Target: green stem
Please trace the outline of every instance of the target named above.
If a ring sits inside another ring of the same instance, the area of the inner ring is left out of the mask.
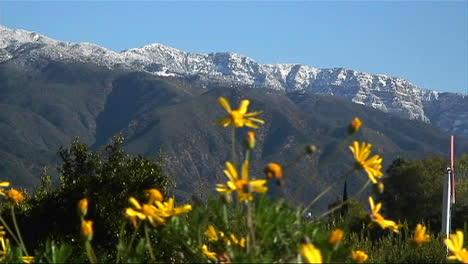
[[[319,216],[318,219],[322,218],[322,217],[326,216],[331,213],[342,207],[342,206],[346,204],[350,201],[355,198],[358,198],[360,195],[367,187],[371,182],[369,179],[364,186],[354,195],[349,199],[345,201],[344,201],[338,205],[334,207],[328,211]]]
[[[124,230],[126,222],[124,222],[121,226],[121,228],[119,234],[119,245],[121,244],[123,235],[124,234]],[[118,263],[121,257],[121,253],[122,249],[121,251],[122,248],[119,246],[117,249],[116,259],[116,263]]]
[[[232,126],[231,135],[231,141],[232,145],[231,147],[233,163],[237,166],[237,160],[235,146],[236,141],[235,132],[236,129],[234,125]]]
[[[91,245],[90,241],[86,240],[85,243],[85,247],[89,261],[92,263],[98,263],[97,258]]]
[[[18,226],[14,210],[14,206],[11,206],[11,211],[13,223],[17,233],[17,235],[21,244],[20,244],[26,256],[30,256],[29,255],[27,251],[23,240]]]
[[[149,252],[151,258],[153,262],[156,262],[156,258],[151,245],[149,233],[147,224],[145,224],[145,230],[146,246]]]
[[[250,159],[250,154],[251,152],[249,148],[247,148],[245,155],[245,161],[249,161]]]
[[[134,231],[132,235],[129,243],[127,247],[126,253],[128,254],[135,239],[139,228],[139,225],[136,225],[138,226],[134,228]]]
[[[255,225],[253,217],[254,213],[254,205],[249,201],[246,202],[247,210],[247,223],[249,231],[249,237],[247,245],[247,252],[249,253],[255,244]]]
[[[349,140],[351,139],[353,134],[347,136],[335,150],[332,154],[328,155],[324,160],[325,161],[320,162],[317,169],[318,169],[325,165],[333,158],[341,152],[344,146],[348,144]]]
[[[345,182],[349,175],[354,172],[355,169],[353,169],[349,171],[337,181],[333,183],[330,185],[310,202],[303,210],[302,214],[303,214],[308,210],[322,197],[327,193],[336,185],[341,182]]]
[[[0,220],[2,224],[6,229],[8,232],[18,245],[20,245],[20,242],[14,234],[9,227],[6,222],[0,214]]]

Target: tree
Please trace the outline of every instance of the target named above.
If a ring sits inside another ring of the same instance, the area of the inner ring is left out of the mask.
[[[83,143],[76,139],[71,144],[70,148],[61,148],[59,154],[63,162],[58,169],[60,176],[60,187],[56,189],[50,188],[50,180],[45,176],[35,195],[27,204],[28,209],[22,217],[28,238],[29,243],[43,242],[48,238],[58,238],[70,240],[79,237],[80,220],[76,211],[78,201],[83,198],[88,198],[90,206],[88,216],[95,224],[95,232],[94,239],[97,243],[111,247],[115,247],[119,230],[124,220],[123,213],[125,208],[129,206],[128,201],[130,196],[139,197],[144,189],[156,188],[164,192],[172,184],[163,170],[163,164],[161,158],[156,160],[138,155],[134,156],[125,152],[122,147],[124,139],[121,135],[114,137],[113,142],[105,147],[103,151],[92,151]]]
[[[401,221],[407,221],[412,226],[423,221],[429,224],[434,231],[439,231],[441,224],[441,219],[443,187],[443,182],[449,161],[442,157],[436,157],[423,160],[408,160],[398,159],[394,161],[387,171],[387,177],[384,178],[385,190],[382,194],[377,194],[383,203],[383,208],[385,215],[393,219],[397,219]],[[464,155],[459,159],[457,169],[457,196],[459,198],[455,207],[452,228],[463,228],[463,222],[468,218],[468,199],[464,198],[468,196],[468,177],[466,177],[468,170],[468,155]]]

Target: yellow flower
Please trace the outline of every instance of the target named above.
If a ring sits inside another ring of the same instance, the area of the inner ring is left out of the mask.
[[[306,259],[307,263],[322,263],[322,256],[320,250],[316,248],[310,243],[302,243],[300,247],[300,251],[303,257]]]
[[[375,155],[369,159],[368,158],[371,153],[372,144],[367,143],[363,142],[354,141],[353,146],[349,147],[353,154],[356,161],[357,161],[356,166],[357,169],[364,169],[367,173],[370,179],[374,184],[378,184],[378,179],[383,176],[383,172],[381,171],[382,167],[382,159],[379,155]]]
[[[8,187],[10,186],[10,182],[5,181],[1,181],[3,182],[0,182],[0,195],[6,196],[5,195],[5,188],[3,187]]]
[[[164,214],[155,206],[151,204],[141,204],[134,198],[130,196],[129,202],[132,204],[133,208],[130,207],[125,210],[125,216],[129,218],[132,222],[135,227],[139,224],[137,220],[148,220],[154,227],[158,224],[165,223]]]
[[[377,223],[378,224],[384,229],[388,228],[397,233],[399,232],[399,229],[401,225],[396,224],[394,221],[385,219],[379,212],[383,204],[379,203],[376,206],[373,199],[370,195],[369,197],[369,202],[371,210],[371,219],[372,221]]]
[[[201,248],[204,255],[208,257],[210,259],[215,261],[217,260],[217,256],[216,252],[209,251],[209,250],[206,244],[203,244]]]
[[[256,133],[253,131],[249,131],[247,134],[246,141],[245,141],[248,148],[250,149],[254,149],[256,145]]]
[[[450,235],[450,239],[445,239],[444,242],[453,255],[449,256],[448,259],[461,261],[463,263],[468,263],[468,250],[465,248],[463,248],[464,236],[463,232],[459,230],[455,232],[457,233],[456,234],[452,234]]]
[[[15,203],[18,203],[16,204],[23,202],[26,198],[25,194],[22,192],[16,189],[13,189],[13,188],[5,192],[5,195],[8,201]]]
[[[334,230],[333,230],[328,240],[331,244],[335,245],[340,244],[344,237],[344,233],[342,229],[336,229]]]
[[[351,122],[349,126],[348,127],[348,134],[353,134],[357,132],[359,130],[363,123],[361,119],[357,117],[355,117]]]
[[[207,231],[205,233],[207,236],[209,241],[213,241],[215,242],[219,240],[224,237],[224,233],[217,230],[216,229],[213,225],[209,225]]]
[[[88,208],[88,201],[85,197],[84,199],[81,199],[78,204],[78,208],[81,214],[84,216],[87,214]]]
[[[156,201],[155,204],[158,209],[164,217],[168,217],[175,216],[186,213],[192,210],[192,206],[188,204],[180,207],[175,207],[175,202],[174,198],[170,198],[167,202],[164,202]]]
[[[419,245],[423,245],[422,244],[430,241],[430,235],[428,234],[426,234],[426,228],[424,225],[418,224],[417,225],[415,231],[414,237],[414,241]]]
[[[3,236],[7,235],[6,234],[6,232],[4,230],[4,226],[0,226],[0,258],[4,257],[4,256],[8,255],[9,249],[9,240]]]
[[[247,126],[253,128],[258,128],[258,125],[253,122],[264,124],[264,120],[254,117],[262,113],[262,111],[258,111],[249,113],[247,113],[250,102],[249,100],[242,100],[238,110],[232,110],[229,102],[225,97],[221,97],[217,100],[223,108],[228,112],[229,116],[221,119],[214,123],[220,124],[226,127],[232,124],[236,127],[240,127]]]
[[[146,190],[145,193],[148,198],[148,203],[151,204],[155,202],[156,201],[162,202],[164,199],[164,197],[162,193],[158,190],[153,188],[153,189]]]
[[[81,230],[83,235],[87,240],[91,240],[93,235],[93,221],[89,220],[83,220],[82,223]]]
[[[234,235],[236,234],[230,234],[230,240],[227,240],[227,244],[230,245],[231,243],[231,242],[235,244],[241,246],[239,247],[245,248],[246,244],[246,238],[244,237],[240,239],[239,239]]]
[[[368,258],[368,256],[364,251],[356,250],[357,251],[352,251],[352,257],[355,262],[360,263],[364,263]]]
[[[223,171],[230,180],[225,184],[217,184],[216,190],[221,193],[229,194],[237,190],[240,201],[253,200],[252,192],[256,192],[263,193],[269,189],[265,185],[267,180],[249,180],[249,161],[245,160],[242,169],[242,177],[239,177],[239,174],[235,165],[230,162],[226,162],[226,167],[227,169]]]
[[[24,256],[21,258],[23,263],[33,263],[35,261],[35,257],[33,256]]]

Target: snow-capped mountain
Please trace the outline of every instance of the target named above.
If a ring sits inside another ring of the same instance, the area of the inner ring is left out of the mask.
[[[74,61],[86,63],[92,63],[110,68],[124,68],[144,71],[163,76],[188,77],[197,76],[202,83],[217,81],[244,84],[254,87],[290,91],[303,91],[340,96],[359,104],[370,106],[385,112],[393,113],[402,117],[431,123],[448,132],[468,137],[468,96],[454,93],[443,93],[420,88],[408,81],[397,77],[356,71],[342,68],[320,69],[298,64],[261,64],[250,58],[239,54],[226,52],[203,54],[189,53],[160,44],[153,44],[120,52],[115,52],[91,43],[75,43],[58,41],[37,33],[23,30],[14,30],[0,26],[0,64],[9,61],[16,63],[32,63],[43,60]]]

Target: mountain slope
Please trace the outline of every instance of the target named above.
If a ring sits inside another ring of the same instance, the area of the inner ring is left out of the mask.
[[[189,53],[159,44],[153,44],[120,52],[115,52],[90,43],[74,43],[58,41],[36,33],[22,30],[13,30],[0,26],[0,63],[8,61],[21,65],[30,64],[40,64],[42,60],[69,62],[91,63],[111,69],[118,69],[144,71],[161,76],[172,76],[186,79],[204,86],[208,86],[215,82],[225,85],[248,85],[252,87],[280,90],[288,92],[299,91],[333,95],[343,97],[353,102],[365,105],[409,119],[419,120],[436,125],[443,130],[461,136],[468,137],[468,96],[454,93],[443,93],[422,89],[404,79],[378,74],[373,74],[340,68],[320,69],[298,64],[260,64],[248,57],[238,54],[225,52],[221,53],[199,54]],[[455,103],[459,107],[452,107]]]

